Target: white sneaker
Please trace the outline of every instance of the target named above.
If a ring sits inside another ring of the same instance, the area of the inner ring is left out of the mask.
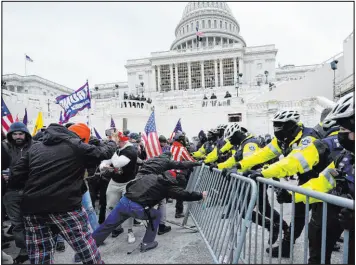
[[[131,244],[135,242],[136,240],[135,236],[134,236],[133,232],[129,232],[128,235],[128,243]]]

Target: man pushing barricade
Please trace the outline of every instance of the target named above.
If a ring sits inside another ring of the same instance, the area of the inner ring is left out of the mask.
[[[128,218],[132,217],[143,220],[148,220],[148,224],[145,235],[141,244],[139,245],[141,253],[157,247],[158,243],[155,239],[159,225],[161,221],[161,214],[160,210],[155,209],[154,206],[159,204],[162,200],[168,197],[184,201],[198,201],[206,198],[208,192],[189,192],[180,187],[178,181],[173,177],[169,171],[164,171],[169,169],[190,168],[201,164],[193,162],[177,162],[168,160],[171,154],[162,154],[164,155],[147,160],[139,171],[137,177],[126,185],[126,192],[119,202],[101,226],[93,232],[93,237],[96,241],[97,245],[101,245],[103,242],[116,227],[124,222]]]

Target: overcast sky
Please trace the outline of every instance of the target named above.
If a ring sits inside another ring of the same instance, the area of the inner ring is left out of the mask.
[[[164,3],[118,3],[73,3],[29,2],[15,3],[8,2],[2,3],[3,21],[3,74],[14,73],[24,75],[25,71],[24,53],[28,55],[35,61],[27,64],[27,74],[34,74],[74,89],[84,84],[87,77],[91,85],[121,81],[127,81],[127,74],[124,66],[127,60],[149,57],[150,52],[169,50],[170,46],[175,38],[174,30],[181,18],[186,2]],[[278,50],[276,64],[294,64],[299,65],[321,63],[342,50],[342,42],[353,30],[353,2],[301,2],[289,3],[233,2],[228,4],[240,25],[240,34],[245,40],[248,46],[275,44]]]

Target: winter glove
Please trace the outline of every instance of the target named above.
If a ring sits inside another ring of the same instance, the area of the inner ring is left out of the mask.
[[[240,163],[237,163],[235,166],[237,170],[241,169],[242,168]],[[235,159],[236,159],[236,158],[235,157]]]
[[[244,172],[243,175],[244,176],[249,178],[255,181],[256,181],[256,178],[259,177],[263,177],[263,175],[259,172],[261,171],[252,170],[248,170]]]
[[[231,178],[231,175],[232,173],[237,174],[237,170],[238,169],[234,168],[227,169],[226,168],[222,170],[222,176],[228,180],[232,179]]]
[[[216,168],[216,164],[215,163],[211,163],[209,166],[210,173],[211,172],[213,172],[213,168]]]
[[[287,190],[278,188],[275,188],[278,203],[282,204],[285,203],[291,203],[292,201],[292,196]]]
[[[339,214],[338,219],[342,228],[344,229],[353,231],[355,228],[354,213],[355,212],[347,208],[343,208]]]
[[[96,138],[92,139],[90,139],[88,143],[91,145],[99,146],[100,144],[100,140]]]
[[[195,162],[195,166],[202,166],[203,162],[200,161],[196,161],[198,162]]]

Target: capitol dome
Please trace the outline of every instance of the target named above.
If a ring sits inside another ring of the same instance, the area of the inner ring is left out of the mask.
[[[203,39],[199,44],[200,47],[213,46],[236,43],[240,43],[244,46],[246,46],[244,39],[239,35],[240,27],[227,3],[223,2],[189,2],[185,8],[181,19],[175,30],[175,34],[176,38],[171,46],[171,50],[193,48],[197,47],[196,40],[196,26],[200,30],[198,31],[203,33],[202,38]]]

